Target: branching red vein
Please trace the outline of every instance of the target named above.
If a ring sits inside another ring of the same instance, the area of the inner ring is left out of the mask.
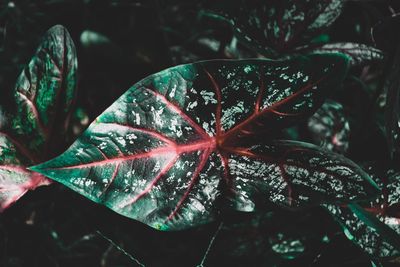
[[[130,201],[121,205],[120,206],[121,209],[133,204],[139,200],[141,198],[150,192],[151,190],[161,178],[165,174],[169,171],[170,168],[174,165],[178,158],[177,155],[170,160],[158,174],[142,192],[136,196]]]
[[[238,124],[234,127],[222,135],[225,139],[235,133],[239,131],[247,125],[251,123],[258,118],[263,115],[269,112],[275,113],[279,112],[276,109],[292,100],[300,95],[304,93],[314,86],[320,82],[323,78],[322,78],[317,81],[313,83],[310,83],[291,95],[277,102],[276,102],[269,107],[259,112],[255,112],[251,115],[245,120]]]
[[[222,99],[221,90],[219,86],[212,75],[206,70],[204,70],[211,82],[214,88],[217,98],[216,117],[216,133],[217,137],[220,136],[223,131],[221,124],[222,103]]]
[[[202,128],[185,113],[177,106],[163,95],[158,92],[155,91],[148,88],[145,88],[146,90],[155,96],[167,105],[167,107],[171,109],[179,115],[193,127],[199,135],[203,137],[203,139],[208,139],[211,137],[205,132],[206,131]]]
[[[167,218],[165,222],[166,222],[170,220],[176,215],[178,211],[181,207],[183,203],[187,198],[189,194],[193,188],[200,174],[200,173],[204,167],[211,153],[211,149],[207,149],[209,150],[204,151],[202,155],[201,160],[194,173],[186,190],[184,194],[178,202],[175,208]]]

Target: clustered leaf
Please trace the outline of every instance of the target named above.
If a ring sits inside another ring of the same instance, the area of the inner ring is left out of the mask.
[[[13,96],[11,100],[3,98],[2,107],[0,114],[0,210],[4,210],[29,190],[32,190],[39,186],[49,184],[50,181],[40,174],[30,171],[26,167],[50,158],[60,142],[64,141],[64,135],[75,93],[77,79],[76,72],[77,64],[75,47],[69,34],[63,26],[53,26],[45,35],[35,54],[29,63],[23,70],[17,80]]]
[[[231,25],[235,35],[241,42],[262,55],[271,58],[284,58],[293,56],[293,54],[318,53],[342,53],[347,55],[350,59],[350,64],[353,66],[362,64],[366,62],[379,61],[383,59],[383,54],[381,50],[364,44],[346,42],[330,43],[319,42],[313,43],[314,38],[327,30],[335,21],[340,15],[343,9],[345,1],[339,0],[309,1],[284,0],[264,1],[260,0],[252,1],[243,1],[245,0],[227,4],[220,11],[218,8],[204,13],[208,16],[226,21]]]
[[[293,47],[302,45],[305,40],[309,40],[332,24],[340,14],[344,1],[296,1],[292,0],[278,1],[258,1],[238,1],[234,4],[228,5],[231,7],[215,14],[226,20],[231,24],[238,39],[263,54],[273,56],[290,51]]]
[[[371,176],[382,188],[382,194],[365,205],[349,205],[349,207],[342,207],[330,205],[326,208],[342,226],[347,237],[367,253],[374,257],[391,257],[400,255],[400,216],[398,209],[400,202],[400,193],[398,189],[400,185],[400,173],[389,169],[383,175],[386,177],[379,177],[373,174]],[[383,182],[386,178],[388,182]]]

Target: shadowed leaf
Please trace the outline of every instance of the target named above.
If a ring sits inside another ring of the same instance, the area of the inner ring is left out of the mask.
[[[344,113],[343,106],[339,103],[331,100],[324,103],[317,111],[313,116],[309,118],[307,125],[314,143],[322,147],[335,152],[344,154],[347,150],[349,145],[350,129],[349,122]]]
[[[258,0],[256,1],[240,1],[233,3],[229,2],[229,8],[224,7],[224,11],[218,12],[212,16],[226,20],[232,25],[235,34],[240,41],[264,55],[276,57],[280,54],[288,52],[298,46],[300,46],[325,30],[333,23],[340,14],[344,5],[344,1],[340,0],[336,1],[330,0],[311,1],[307,0],[283,0],[264,1]]]

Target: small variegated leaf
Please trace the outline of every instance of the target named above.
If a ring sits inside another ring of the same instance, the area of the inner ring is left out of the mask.
[[[313,116],[308,119],[307,126],[309,131],[312,139],[314,143],[322,147],[335,152],[343,154],[347,151],[349,145],[350,131],[350,127],[349,122],[344,113],[343,106],[339,103],[331,100],[327,100],[317,111]]]
[[[48,185],[51,181],[39,174],[29,171],[26,167],[40,162],[50,157],[55,153],[54,148],[63,144],[58,137],[63,138],[68,120],[72,102],[75,95],[76,80],[76,54],[74,45],[70,36],[65,28],[58,25],[48,30],[34,56],[19,76],[16,84],[12,104],[0,102],[0,109],[3,105],[8,107],[13,106],[6,111],[2,108],[0,114],[0,210],[4,210],[17,200],[29,190],[32,190],[41,185]],[[8,99],[1,99],[7,102]]]
[[[230,187],[236,175],[229,168],[231,155],[241,151],[233,148],[253,141],[255,137],[288,126],[309,115],[318,108],[325,94],[336,87],[344,77],[347,67],[347,58],[331,55],[316,55],[287,61],[257,60],[215,60],[177,66],[152,75],[137,83],[95,120],[67,151],[55,159],[31,168],[69,187],[96,202],[103,204],[121,214],[162,230],[176,230],[191,227],[211,221],[216,215],[215,202],[220,193],[220,187]]]
[[[370,62],[378,61],[382,61],[384,56],[382,51],[376,48],[364,44],[344,42],[342,43],[331,43],[325,44],[316,48],[312,49],[311,52],[316,53],[342,53],[346,55],[350,58],[350,62],[351,66],[355,66]]]

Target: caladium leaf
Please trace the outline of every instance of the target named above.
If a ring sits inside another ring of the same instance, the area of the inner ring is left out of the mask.
[[[316,53],[342,53],[346,55],[350,58],[350,64],[353,66],[364,64],[367,62],[372,62],[379,61],[383,60],[383,56],[384,56],[382,51],[376,48],[364,44],[344,42],[342,43],[331,43],[325,44],[315,48],[311,49],[311,52]]]
[[[340,103],[330,100],[324,103],[317,111],[313,116],[308,119],[307,126],[310,133],[313,143],[332,151],[343,154],[347,151],[349,145],[350,131],[350,127],[349,122],[344,113],[343,107]]]
[[[386,186],[382,181],[378,181],[379,177],[371,176],[383,187],[382,194],[378,198],[364,206],[354,205],[349,205],[350,208],[333,206],[334,205],[327,206],[328,210],[343,227],[347,237],[369,254],[375,257],[385,257],[400,256],[400,215],[399,211],[400,193],[398,189],[400,185],[400,173],[390,170],[385,173],[387,180]]]
[[[263,132],[271,132],[290,125],[310,114],[319,106],[324,95],[340,83],[345,73],[347,59],[336,55],[316,55],[285,61],[257,60],[242,60],[234,61],[224,60],[208,61],[174,67],[150,76],[136,84],[95,120],[67,151],[55,159],[30,168],[62,183],[92,200],[105,205],[119,213],[138,220],[158,229],[169,230],[186,228],[213,220],[216,214],[215,201],[223,193],[238,195],[243,191],[235,184],[242,166],[254,167],[256,163],[248,162],[245,144],[252,142]],[[337,198],[328,193],[328,199],[335,202],[364,196],[371,191],[367,182],[361,180],[366,177],[353,164],[331,155],[336,164],[348,164],[344,166],[333,165],[325,167],[330,171],[324,176],[331,177],[335,173],[346,178],[343,187],[350,190]],[[320,191],[305,201],[295,199],[296,205],[324,200]],[[283,186],[281,177],[277,174],[273,179],[275,184]],[[280,194],[285,188],[276,193],[268,187],[265,193]],[[273,198],[286,204],[291,201]],[[263,153],[274,147],[261,148]],[[240,159],[247,165],[235,164]],[[309,191],[318,190],[316,183]],[[283,152],[277,148],[273,156]],[[221,192],[219,186],[228,190]],[[357,193],[350,189],[361,189]],[[327,159],[320,157],[316,161]],[[346,185],[354,183],[354,187]]]
[[[274,57],[288,52],[298,46],[300,46],[329,27],[341,13],[344,3],[342,0],[321,0],[317,1],[303,0],[280,0],[266,1],[259,0],[255,1],[237,1],[236,5],[230,2],[226,6],[231,7],[227,9],[224,5],[224,11],[213,14],[216,17],[225,19],[232,25],[235,35],[244,43],[250,47],[267,56]]]
[[[76,69],[77,65],[75,48],[73,42],[66,29],[61,26],[53,26],[45,35],[36,53],[17,79],[12,103],[0,103],[5,106],[15,106],[5,111],[0,112],[0,210],[5,209],[19,198],[28,190],[33,190],[38,186],[48,184],[49,180],[43,176],[25,169],[26,167],[40,162],[51,157],[54,148],[61,141],[53,136],[65,136],[57,134],[64,132],[75,93],[76,81]]]

